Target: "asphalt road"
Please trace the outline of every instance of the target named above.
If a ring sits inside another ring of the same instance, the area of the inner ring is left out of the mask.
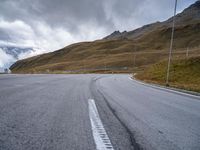
[[[129,150],[133,149],[162,150],[200,150],[200,98],[184,94],[152,87],[130,79],[128,75],[97,75],[92,75],[0,75],[0,150],[89,150],[102,149]]]

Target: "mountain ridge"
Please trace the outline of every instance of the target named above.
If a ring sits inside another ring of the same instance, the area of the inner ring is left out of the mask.
[[[150,30],[155,30],[157,28],[170,27],[172,24],[173,17],[171,17],[165,21],[161,22],[158,21],[153,23],[148,24],[131,31],[125,31],[121,32],[119,31],[115,31],[109,35],[103,38],[104,39],[108,40],[109,39],[126,38],[130,39],[137,38],[143,34],[145,32],[150,32]],[[189,24],[191,23],[189,21],[193,20],[194,21],[199,21],[200,19],[200,1],[196,1],[195,3],[191,5],[187,8],[185,9],[180,13],[176,15],[176,26],[181,26],[184,18],[184,22],[188,21],[188,25]]]

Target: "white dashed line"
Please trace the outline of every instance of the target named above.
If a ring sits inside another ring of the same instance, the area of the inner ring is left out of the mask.
[[[89,109],[89,115],[91,123],[92,131],[97,150],[114,150],[114,149],[106,132],[103,125],[98,113],[98,111],[96,107],[95,101],[93,99],[89,99],[88,101]]]

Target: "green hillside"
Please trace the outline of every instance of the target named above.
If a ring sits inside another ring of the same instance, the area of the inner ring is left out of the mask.
[[[170,86],[185,89],[200,92],[200,53],[199,56],[193,57],[191,57],[187,59],[186,58],[178,59],[173,60],[170,70],[170,76],[169,80]],[[162,61],[162,62],[155,64],[150,67],[143,72],[136,75],[136,78],[143,80],[147,82],[156,83],[160,84],[165,85],[166,77],[167,65],[167,61]]]

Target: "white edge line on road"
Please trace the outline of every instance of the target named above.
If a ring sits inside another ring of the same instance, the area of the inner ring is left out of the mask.
[[[89,110],[89,114],[92,130],[94,140],[96,145],[96,149],[99,150],[114,150],[114,149],[107,134],[105,130],[102,122],[99,115],[95,102],[93,99],[89,99],[88,102]]]
[[[200,96],[198,96],[186,93],[174,90],[163,87],[161,87],[154,85],[148,84],[141,81],[135,80],[137,79],[132,79],[130,76],[129,79],[143,85],[148,86],[154,88],[161,89],[159,90],[164,90],[170,92],[172,92],[178,94],[192,97],[197,98],[198,98],[199,100]]]

